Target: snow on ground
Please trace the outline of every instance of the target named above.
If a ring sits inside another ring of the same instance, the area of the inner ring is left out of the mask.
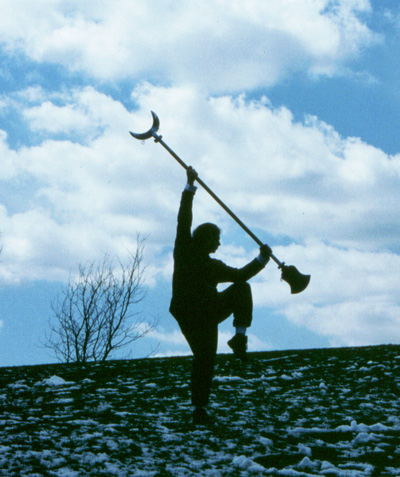
[[[216,423],[209,427],[196,427],[192,425],[189,390],[190,358],[170,358],[107,362],[103,365],[91,364],[82,369],[72,364],[8,368],[0,368],[0,476],[54,476],[63,477],[96,476],[146,477],[227,476],[328,476],[351,477],[400,476],[400,346],[381,346],[376,347],[254,353],[246,366],[230,356],[219,355],[210,409]]]

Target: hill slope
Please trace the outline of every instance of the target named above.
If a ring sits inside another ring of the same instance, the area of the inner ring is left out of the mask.
[[[192,426],[189,387],[191,357],[106,362],[104,365],[91,364],[82,369],[74,365],[53,365],[11,368],[0,368],[0,475],[73,477],[78,476],[245,476],[262,475],[307,476],[311,475],[354,476],[400,475],[400,346],[371,347],[254,353],[245,366],[231,356],[219,355],[210,408],[216,424],[208,428]]]

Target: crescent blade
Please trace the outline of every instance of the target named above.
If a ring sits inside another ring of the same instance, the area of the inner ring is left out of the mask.
[[[136,133],[129,131],[132,137],[133,137],[139,140],[145,140],[150,138],[154,136],[154,134],[158,131],[160,124],[159,118],[155,112],[151,111],[151,112],[153,119],[153,124],[152,126],[147,132],[143,133]]]

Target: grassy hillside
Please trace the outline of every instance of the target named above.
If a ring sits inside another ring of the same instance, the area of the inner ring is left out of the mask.
[[[210,408],[216,424],[209,427],[193,427],[189,391],[190,357],[107,362],[103,365],[91,364],[83,368],[73,365],[58,365],[0,368],[0,475],[9,476],[161,476],[321,476],[400,476],[400,346],[372,347],[253,353],[246,365],[227,355],[219,355]]]

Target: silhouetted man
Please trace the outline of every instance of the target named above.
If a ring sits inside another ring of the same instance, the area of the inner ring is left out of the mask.
[[[220,230],[215,224],[207,223],[200,225],[191,233],[193,200],[196,189],[194,182],[198,174],[191,166],[187,170],[187,184],[181,198],[174,252],[173,296],[171,302],[170,311],[177,321],[193,353],[191,384],[192,403],[195,407],[192,420],[197,424],[206,424],[210,419],[204,408],[208,403],[217,349],[218,325],[233,313],[236,335],[227,343],[239,359],[246,360],[247,341],[246,330],[251,324],[253,307],[251,289],[247,281],[262,270],[269,261],[271,250],[267,245],[260,246],[260,255],[241,269],[229,267],[221,261],[208,256],[217,250],[220,244]],[[226,282],[234,283],[222,292],[217,292],[217,284]]]

